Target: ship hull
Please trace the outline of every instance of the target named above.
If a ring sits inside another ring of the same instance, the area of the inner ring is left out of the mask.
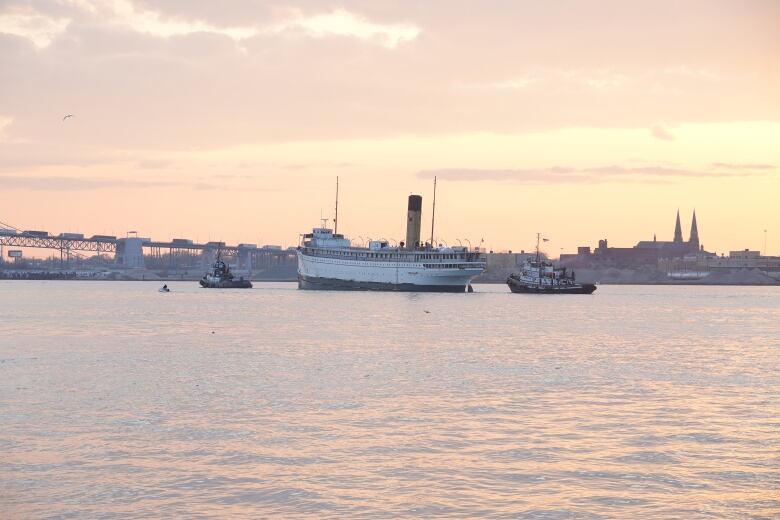
[[[595,284],[578,284],[570,286],[558,286],[540,285],[521,282],[510,278],[507,283],[512,293],[529,294],[592,294],[597,288]]]
[[[451,293],[466,292],[472,279],[482,272],[482,268],[458,269],[426,268],[424,265],[404,262],[375,262],[343,261],[298,253],[298,280],[300,289],[317,290],[391,291],[410,292],[447,292]]]
[[[368,291],[413,292],[433,292],[462,293],[466,292],[469,286],[466,282],[462,285],[424,285],[408,283],[397,283],[364,281],[348,280],[318,277],[310,277],[298,274],[298,289],[312,290]]]

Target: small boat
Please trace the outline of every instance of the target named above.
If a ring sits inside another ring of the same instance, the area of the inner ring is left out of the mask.
[[[539,242],[541,235],[537,234],[536,258],[532,261],[526,260],[523,265],[520,273],[511,273],[506,282],[510,289],[514,293],[545,294],[592,294],[597,288],[595,284],[585,284],[577,283],[573,271],[567,272],[567,268],[556,269],[551,262],[542,260],[539,250]]]
[[[171,292],[169,288],[168,289],[167,284],[162,287],[158,289],[158,292],[165,293],[167,293]]]
[[[242,277],[235,279],[228,265],[220,258],[220,254],[218,251],[216,261],[209,272],[203,276],[199,282],[203,288],[252,288],[251,282]]]

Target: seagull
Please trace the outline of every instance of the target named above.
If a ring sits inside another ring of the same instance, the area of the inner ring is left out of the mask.
[[[425,313],[430,313],[430,311],[428,310],[424,310]]]
[[[63,123],[66,119],[73,117],[73,114],[68,114],[66,115],[62,118]]]

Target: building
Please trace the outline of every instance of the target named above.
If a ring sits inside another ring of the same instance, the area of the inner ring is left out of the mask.
[[[639,241],[634,248],[639,249],[651,249],[658,250],[662,253],[658,256],[670,258],[675,257],[679,257],[691,254],[695,254],[703,251],[703,247],[700,243],[699,239],[697,222],[695,209],[693,213],[689,237],[687,243],[683,238],[679,210],[678,209],[675,226],[674,237],[672,241],[657,241],[655,235],[652,241]]]
[[[682,228],[678,209],[673,237],[672,241],[658,241],[654,235],[653,240],[640,241],[633,247],[618,248],[609,246],[607,239],[599,240],[598,247],[591,252],[590,248],[586,246],[579,247],[577,254],[561,254],[560,263],[565,266],[576,267],[638,267],[649,266],[656,267],[660,259],[706,256],[714,256],[705,251],[700,243],[696,214],[694,209],[688,242],[683,239]]]
[[[780,257],[774,256],[762,256],[759,251],[752,251],[748,249],[737,251],[730,251],[728,256],[714,256],[706,259],[705,266],[710,269],[758,269],[766,271],[780,271]]]

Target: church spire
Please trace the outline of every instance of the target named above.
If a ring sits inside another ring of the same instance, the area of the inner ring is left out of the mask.
[[[695,209],[694,208],[693,214],[690,233],[689,243],[692,247],[692,249],[699,250],[699,240],[697,224]]]
[[[681,226],[679,210],[678,208],[677,214],[676,223],[673,241],[677,243],[682,243],[683,241]]]

